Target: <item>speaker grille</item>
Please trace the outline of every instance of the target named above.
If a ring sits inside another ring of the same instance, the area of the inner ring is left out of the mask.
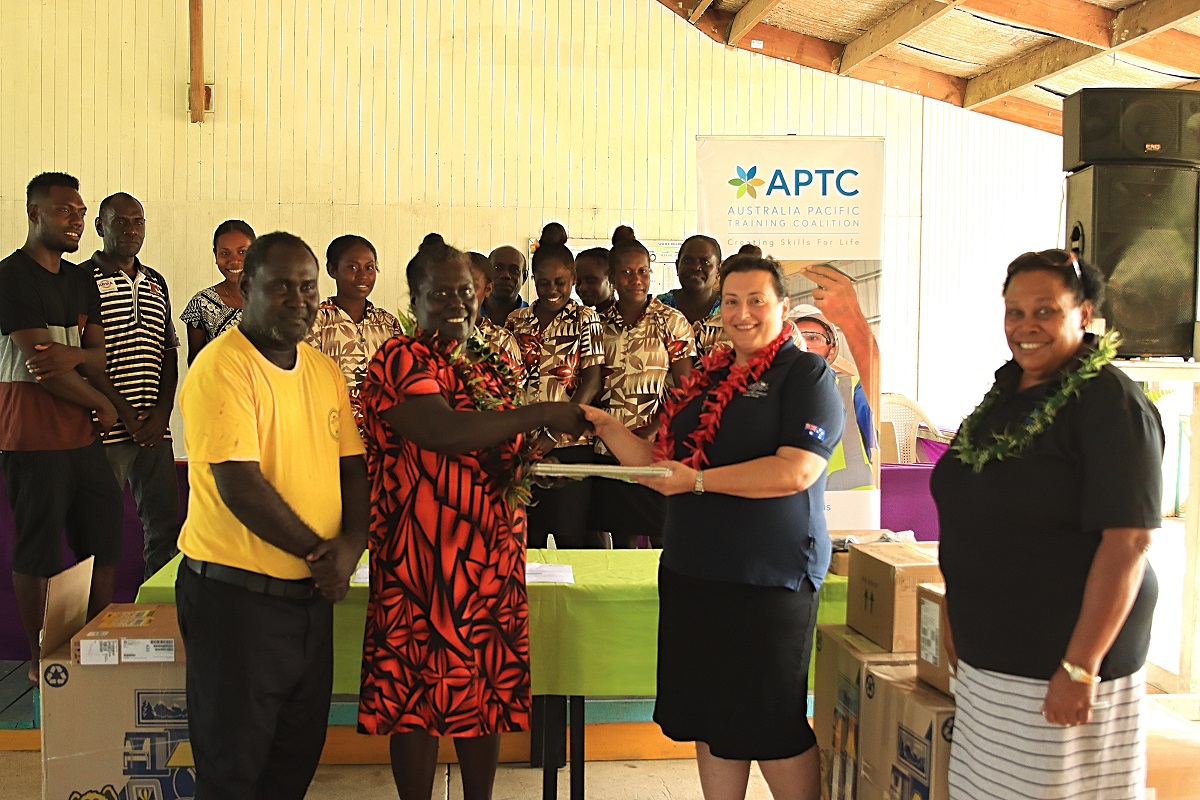
[[[1198,205],[1198,173],[1192,169],[1141,165],[1097,165],[1070,175],[1067,186],[1068,234],[1081,243],[1083,256],[1101,270],[1106,279],[1106,296],[1101,311],[1109,326],[1121,332],[1124,341],[1119,350],[1122,356],[1192,356],[1193,327],[1196,320],[1197,232],[1200,216]]]
[[[1200,93],[1175,89],[1122,89],[1088,88],[1066,97],[1063,106],[1063,169],[1073,171],[1091,164],[1140,163],[1200,166]]]

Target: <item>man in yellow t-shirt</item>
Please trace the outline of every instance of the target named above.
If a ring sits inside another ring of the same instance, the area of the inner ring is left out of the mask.
[[[303,798],[311,781],[324,743],[332,686],[332,603],[342,598],[366,540],[369,502],[363,448],[354,420],[344,379],[334,361],[302,342],[314,319],[319,298],[317,258],[301,239],[285,232],[260,237],[247,251],[239,287],[244,302],[241,324],[207,345],[190,368],[180,392],[191,489],[188,517],[178,538],[183,557],[176,586],[179,621],[188,657],[187,686],[190,737],[196,764],[196,797]]]

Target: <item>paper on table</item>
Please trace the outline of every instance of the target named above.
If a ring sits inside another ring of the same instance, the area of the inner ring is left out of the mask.
[[[369,582],[369,565],[367,561],[358,565],[351,579],[351,584],[362,585],[367,585]]]
[[[526,583],[555,583],[574,584],[572,564],[553,564],[534,562],[529,562],[526,566]]]

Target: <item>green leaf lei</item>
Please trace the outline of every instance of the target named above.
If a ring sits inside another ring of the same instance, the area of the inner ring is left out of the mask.
[[[447,362],[461,380],[477,411],[509,410],[522,404],[523,398],[518,389],[517,379],[500,354],[488,345],[476,327],[469,337],[446,354]],[[527,441],[527,435],[486,448],[483,460],[490,474],[495,475],[505,503],[511,508],[530,505],[532,501],[533,476],[530,468],[536,460],[532,457],[533,447]],[[397,315],[405,335],[416,338],[421,334],[413,317],[403,313]],[[490,366],[500,378],[499,384],[485,375],[484,365]],[[428,340],[433,348],[437,347],[437,333]]]
[[[470,336],[450,353],[448,361],[462,381],[476,409],[480,411],[511,410],[523,402],[516,377],[500,354],[489,345],[475,328]],[[497,477],[505,503],[512,509],[531,504],[534,479],[531,468],[536,459],[532,457],[533,448],[526,435],[504,442],[485,451],[491,456],[490,471]],[[500,394],[493,391],[496,383],[484,374],[483,365],[489,366],[500,378]]]
[[[1012,433],[1007,427],[1003,433],[993,433],[991,442],[982,447],[974,441],[976,427],[992,409],[1001,393],[1000,386],[994,386],[962,424],[951,448],[958,460],[971,467],[977,475],[989,461],[1020,456],[1036,438],[1050,427],[1059,411],[1073,398],[1079,395],[1084,384],[1099,375],[1103,367],[1114,359],[1121,338],[1116,331],[1110,331],[1098,339],[1096,347],[1061,384],[1057,391],[1050,395],[1026,418],[1024,427]]]

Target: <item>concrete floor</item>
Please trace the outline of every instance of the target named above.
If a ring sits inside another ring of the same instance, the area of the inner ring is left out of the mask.
[[[588,762],[586,769],[587,799],[594,800],[699,800],[701,794],[694,760],[658,760],[654,761]],[[382,765],[363,766],[321,766],[307,796],[311,800],[394,800],[396,795],[389,768]],[[39,752],[0,752],[0,798],[37,798],[41,796],[41,761]],[[498,773],[493,800],[534,800],[541,797],[541,772],[522,765],[502,764]],[[462,797],[457,766],[440,766],[434,793],[435,800],[456,800]],[[755,765],[751,775],[747,800],[769,800],[771,794]],[[560,771],[558,797],[564,800],[569,797],[568,771]]]

